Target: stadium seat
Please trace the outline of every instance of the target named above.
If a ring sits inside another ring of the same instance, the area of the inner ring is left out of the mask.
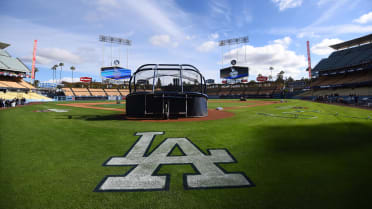
[[[19,82],[17,83],[19,84],[26,88],[30,89],[34,89],[36,88],[27,82],[23,80],[22,80]]]
[[[124,97],[128,95],[129,93],[129,89],[119,89],[120,94]]]
[[[27,102],[27,100],[39,100],[51,101],[51,99],[45,96],[32,92],[27,92],[29,93],[23,92],[11,92],[9,91],[5,93],[1,92],[0,93],[0,98],[8,99],[10,100],[15,98],[18,99],[25,98]]]
[[[104,90],[108,96],[121,96],[119,91],[117,90],[119,89],[104,89]]]
[[[73,92],[70,88],[62,88],[63,92],[64,92],[65,96],[75,96]]]
[[[90,88],[89,90],[93,97],[94,96],[107,96],[103,89],[94,89]]]
[[[71,88],[75,95],[78,96],[92,96],[90,92],[89,92],[87,88]]]

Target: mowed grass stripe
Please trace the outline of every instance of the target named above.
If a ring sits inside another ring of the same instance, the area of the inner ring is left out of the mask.
[[[286,103],[226,110],[236,113],[234,117],[213,121],[166,123],[127,121],[118,119],[119,112],[60,106],[50,103],[15,108],[0,111],[0,208],[368,208],[372,180],[370,176],[372,151],[372,121],[365,119],[372,111],[296,100],[290,100]],[[159,172],[171,174],[170,190],[157,192],[123,193],[95,193],[92,189],[107,175],[122,175],[131,167],[103,167],[102,163],[110,157],[123,155],[133,144],[137,138],[133,133],[143,131],[165,131],[165,135],[156,137],[151,150],[164,139],[170,137],[187,137],[204,151],[210,148],[227,148],[237,160],[236,164],[221,165],[228,171],[242,171],[255,183],[257,187],[236,189],[184,190],[182,177],[183,173],[193,173],[193,169],[189,165],[171,166],[163,166]],[[320,111],[299,113],[315,115],[316,119],[295,119],[265,116],[257,114],[261,112],[280,115],[286,112],[301,110],[292,107],[308,107],[302,111]],[[41,112],[32,112],[36,110],[44,110],[49,108],[69,109],[69,113]],[[233,103],[224,103],[222,99],[218,104],[224,107]]]

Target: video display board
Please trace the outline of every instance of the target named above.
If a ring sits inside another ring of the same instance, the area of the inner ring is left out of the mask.
[[[117,80],[129,78],[131,77],[131,70],[129,69],[124,68],[120,67],[103,67],[105,68],[101,68],[101,74],[102,78],[108,79],[112,79]]]
[[[250,76],[249,75],[249,69],[248,67],[236,66],[232,66],[230,67],[224,68],[220,70],[220,78],[223,79],[236,79],[246,77]]]

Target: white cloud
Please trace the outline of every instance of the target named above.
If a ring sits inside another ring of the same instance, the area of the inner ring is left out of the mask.
[[[322,24],[328,22],[346,6],[352,6],[348,0],[318,0],[318,6],[323,6],[321,5],[327,4],[327,8],[324,12],[320,14],[318,18],[313,22],[311,24],[301,28],[273,28],[270,32],[277,35],[286,35],[291,34],[295,35],[299,38],[309,37],[314,38],[334,36],[341,34],[350,34],[367,33],[372,31],[372,27],[368,26],[362,27],[359,25],[353,24],[349,24],[337,25],[327,24],[326,26],[322,26]],[[358,3],[358,0],[353,1]]]
[[[140,26],[143,28],[150,29],[158,33],[162,32],[168,34],[177,39],[185,39],[186,35],[180,25],[180,23],[187,21],[187,15],[180,9],[177,6],[173,1],[161,1],[141,0],[141,2],[129,0],[98,0],[88,1],[84,1],[89,5],[94,5],[94,12],[90,11],[86,13],[85,18],[88,20],[97,21],[103,19],[109,19],[116,18],[114,19],[126,18],[129,16],[135,17],[135,24],[127,23],[132,27]]]
[[[48,66],[53,64],[57,64],[60,62],[72,64],[82,64],[84,61],[82,57],[69,51],[65,49],[55,48],[39,48],[41,49],[37,49],[36,60],[36,64],[39,64]],[[20,58],[25,62],[32,62],[32,57],[30,56]]]
[[[280,11],[283,11],[290,8],[293,8],[301,6],[302,2],[302,0],[272,0],[279,8]]]
[[[321,33],[342,34],[346,34],[359,33],[359,34],[372,32],[372,25],[365,26],[361,26],[357,25],[347,24],[348,25],[331,26],[325,27],[323,27],[313,28]]]
[[[172,41],[170,36],[168,35],[155,35],[150,38],[150,43],[155,46],[167,47],[169,46],[176,47],[178,46],[178,42],[174,41]]]
[[[37,55],[36,56],[35,62],[36,64],[45,65],[50,65],[52,62],[53,61],[47,58],[41,57]],[[32,63],[32,56],[27,56],[23,57],[21,57],[19,58],[23,61],[21,62],[28,63]],[[57,63],[52,63],[55,64]]]
[[[209,6],[211,10],[212,14],[212,16],[217,17],[221,16],[223,17],[225,21],[230,22],[231,20],[231,11],[230,2],[228,1],[219,1],[215,0],[209,2]]]
[[[286,35],[291,34],[295,35],[299,38],[312,37],[324,37],[335,36],[343,34],[360,34],[371,33],[372,31],[372,25],[364,25],[364,26],[353,24],[345,24],[343,25],[339,25],[317,26],[311,26],[303,28],[278,28],[272,29],[271,28],[270,33],[278,35]]]
[[[182,30],[173,20],[174,19],[169,16],[174,12],[168,12],[173,10],[174,8],[178,13],[179,11],[179,15],[182,15],[182,11],[176,8],[171,5],[166,5],[169,6],[169,10],[165,10],[159,6],[156,2],[147,0],[142,0],[140,4],[136,1],[125,1],[126,5],[133,9],[135,11],[154,26],[159,28],[167,33],[172,35],[173,36],[178,38],[185,37]]]
[[[290,37],[287,36],[282,39],[278,39],[273,41],[273,43],[281,45],[285,47],[288,47],[290,44],[292,40]]]
[[[169,44],[171,40],[169,35],[155,35],[150,38],[151,45],[152,44],[156,46],[164,46]]]
[[[212,41],[206,41],[196,48],[199,52],[208,52],[213,50],[218,46],[218,42]]]
[[[47,59],[48,59],[54,62],[65,62],[75,64],[80,64],[84,61],[83,60],[80,56],[73,53],[65,49],[57,48],[42,48],[38,50],[38,57],[46,60]]]
[[[211,35],[210,33],[210,38],[213,39],[218,39],[219,38],[219,34],[217,33],[212,33]]]
[[[191,35],[188,35],[184,38],[187,40],[192,40],[196,38],[196,36],[195,35],[189,36]]]
[[[97,0],[98,5],[105,5],[114,6],[118,6],[118,1],[116,0]]]
[[[324,5],[332,1],[335,1],[333,0],[318,0],[317,5],[320,6]]]
[[[80,77],[79,77],[74,74],[74,77],[72,81],[72,77],[62,77],[62,81],[69,82],[73,81],[74,82],[80,82]],[[60,83],[59,77],[57,75],[57,79],[53,81],[53,79],[48,80],[44,81],[41,82],[45,83],[53,83],[55,82]]]
[[[347,5],[348,1],[349,0],[338,0],[334,2],[333,2],[313,23],[309,26],[308,27],[319,25],[323,23],[332,18],[335,14],[339,14],[339,11],[342,10],[346,3]]]
[[[246,45],[240,48],[232,50],[224,54],[224,63],[228,63],[231,59],[236,59],[239,65],[248,66],[250,69],[250,75],[256,76],[260,73],[264,75],[270,75],[270,66],[274,67],[273,74],[274,79],[277,73],[283,70],[285,73],[285,77],[290,76],[294,78],[300,78],[306,74],[305,70],[307,63],[305,56],[297,54],[293,51],[288,49],[288,47],[291,41],[290,37],[285,37],[285,38],[273,41],[269,44],[261,47],[255,47],[250,45]]]
[[[33,41],[38,39],[36,55],[36,65],[39,69],[52,67],[55,63],[64,62],[63,72],[70,72],[69,67],[73,65],[76,67],[76,73],[84,73],[91,76],[100,76],[100,68],[102,65],[102,48],[97,43],[97,35],[82,34],[66,31],[61,29],[44,26],[29,21],[31,20],[19,19],[0,15],[0,19],[5,21],[0,21],[0,28],[7,28],[7,30],[2,32],[1,36],[3,41],[11,44],[11,47],[7,48],[12,55],[16,57],[20,57],[25,64],[30,66],[32,61],[32,57]],[[51,76],[47,73],[40,71],[38,77],[41,78],[49,77]],[[23,31],[27,31],[27,36],[24,35]]]
[[[179,45],[179,43],[175,41],[175,42],[172,43],[173,48],[174,47],[178,47]]]
[[[335,50],[333,50],[333,49],[328,46],[335,44],[342,42],[344,42],[341,40],[336,38],[334,39],[326,39],[328,38],[324,39],[319,43],[318,43],[311,47],[311,52],[318,55],[328,55]]]
[[[365,24],[371,22],[372,22],[372,12],[370,12],[368,13],[363,15],[358,18],[353,20],[353,22],[355,22],[361,24]]]
[[[318,38],[319,36],[319,35],[312,31],[305,30],[301,32],[300,32],[296,35],[298,38],[302,38],[306,37],[313,38]]]

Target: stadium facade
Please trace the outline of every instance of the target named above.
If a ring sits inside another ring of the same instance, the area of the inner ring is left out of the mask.
[[[26,78],[31,72],[25,64],[18,58],[12,57],[5,49],[11,45],[0,41],[0,99],[4,100],[8,100],[17,101],[21,99],[25,99],[28,101],[50,101],[50,99],[46,97],[36,93],[36,88],[29,83],[23,80],[23,78]]]
[[[372,96],[372,34],[370,34],[365,36],[330,46],[332,48],[336,50],[326,58],[322,59],[312,70],[312,75],[313,79],[310,85],[312,91],[309,91],[300,95],[314,98],[321,97],[362,97],[358,99],[362,99]]]
[[[230,84],[218,84],[208,85],[207,93],[210,98],[237,98],[241,97],[254,98],[294,98],[315,100],[340,101],[347,103],[359,103],[362,101],[369,101],[372,96],[372,33],[365,36],[330,46],[332,48],[336,50],[327,57],[321,60],[311,71],[311,79],[305,79],[294,81],[288,81],[275,82],[271,81]]]

